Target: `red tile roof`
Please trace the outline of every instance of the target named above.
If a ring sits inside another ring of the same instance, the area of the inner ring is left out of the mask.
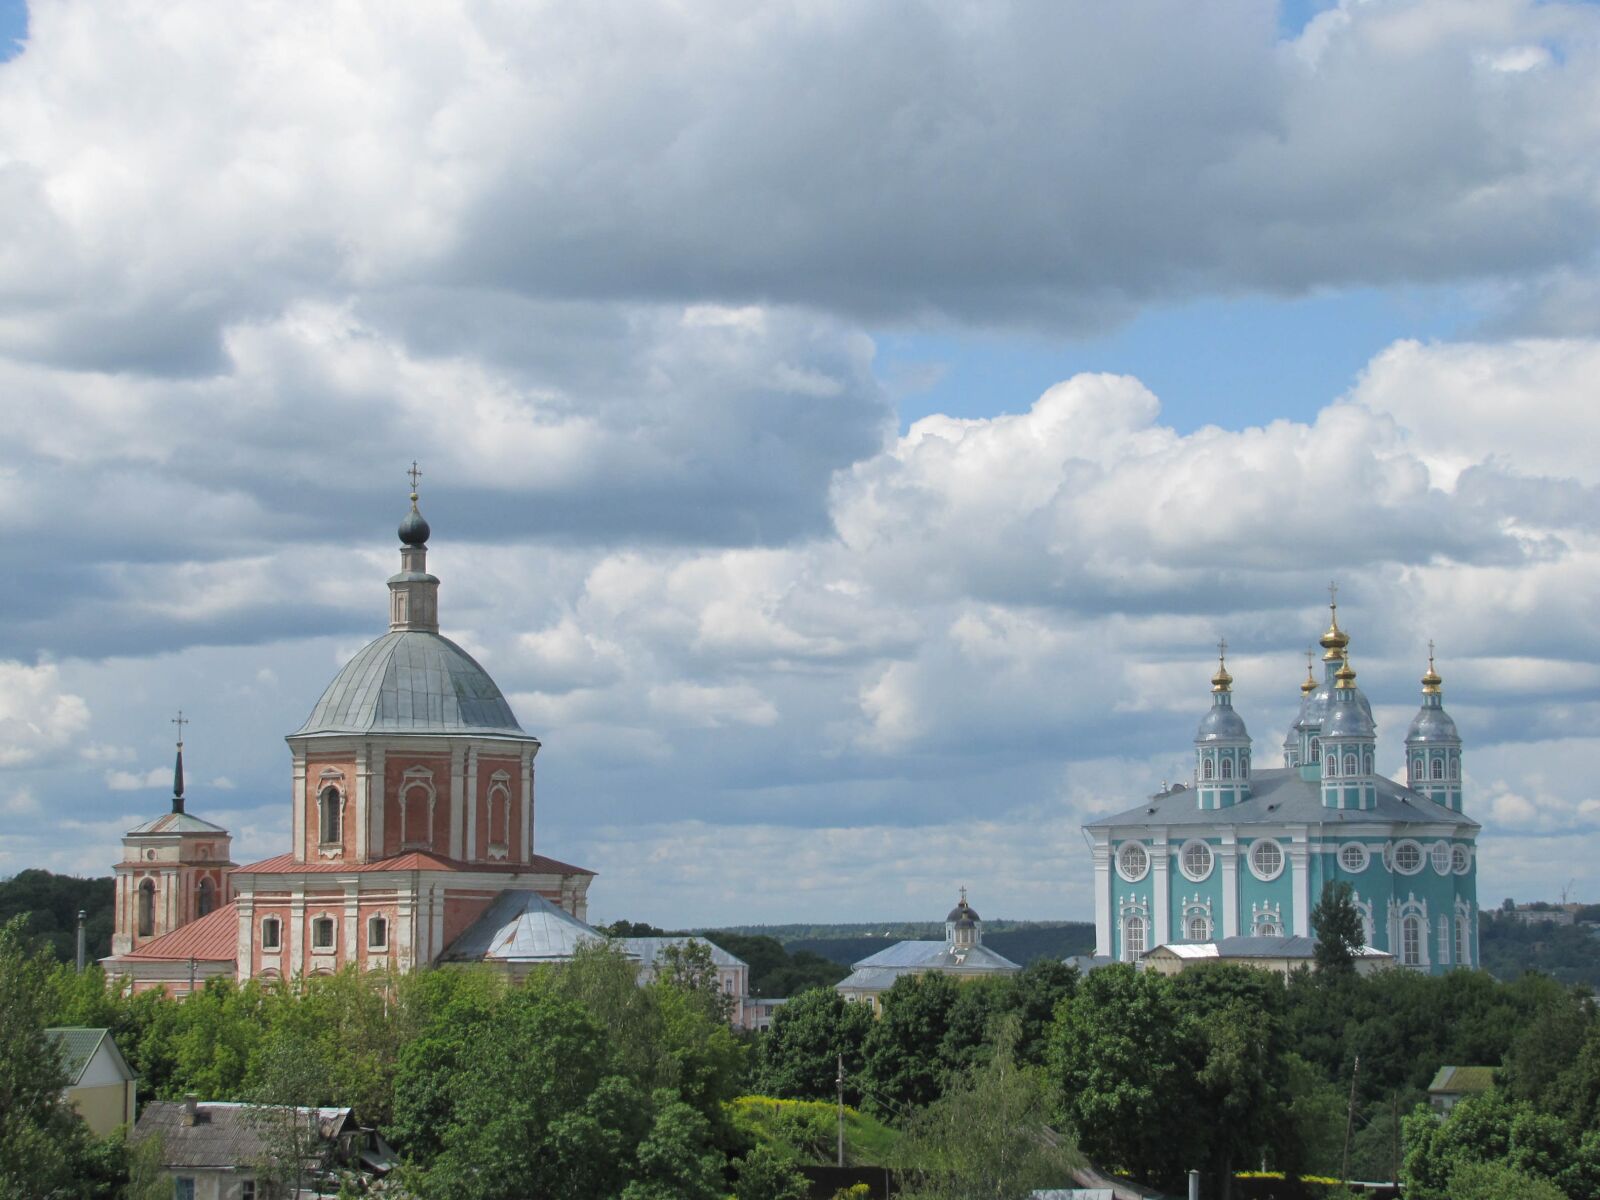
[[[146,944],[118,959],[145,961],[187,961],[190,957],[203,961],[231,961],[236,958],[238,943],[238,925],[237,902],[233,901]]]
[[[463,862],[420,851],[413,851],[392,857],[361,864],[322,861],[296,862],[291,852],[237,868],[240,874],[287,874],[318,873],[341,874],[392,871],[436,871],[502,873],[545,873],[595,875],[595,872],[536,854],[530,864]]]

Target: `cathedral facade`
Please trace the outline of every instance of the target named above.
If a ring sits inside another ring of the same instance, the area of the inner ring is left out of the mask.
[[[1093,852],[1097,955],[1133,961],[1160,944],[1212,942],[1223,937],[1310,935],[1310,914],[1327,882],[1348,882],[1361,915],[1366,945],[1390,953],[1405,967],[1434,972],[1478,965],[1476,879],[1478,825],[1463,814],[1462,741],[1442,702],[1442,684],[1430,654],[1419,711],[1408,729],[1403,785],[1376,771],[1376,725],[1349,658],[1350,637],[1338,626],[1336,604],[1322,645],[1323,680],[1308,669],[1298,715],[1284,742],[1282,767],[1255,766],[1245,722],[1233,707],[1232,680],[1222,656],[1212,682],[1212,705],[1197,728],[1193,780],[1166,788],[1132,809],[1083,826]]]
[[[521,728],[497,684],[467,652],[438,632],[438,579],[426,570],[428,528],[412,492],[410,511],[400,525],[400,570],[389,579],[389,629],[356,654],[330,682],[303,725],[289,736],[292,843],[287,852],[241,867],[230,863],[228,831],[184,811],[180,751],[173,810],[127,833],[117,875],[115,938],[107,968],[139,988],[162,986],[181,993],[204,977],[284,978],[333,972],[347,965],[408,970],[440,960],[506,892],[541,897],[582,922],[593,873],[535,853],[534,761],[541,742]]]

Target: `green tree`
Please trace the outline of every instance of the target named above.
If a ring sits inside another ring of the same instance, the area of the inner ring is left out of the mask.
[[[1364,942],[1364,930],[1359,911],[1354,903],[1352,886],[1346,882],[1329,881],[1324,884],[1320,899],[1314,907],[1310,917],[1311,928],[1317,940],[1314,961],[1318,971],[1329,976],[1354,975],[1356,954]]]
[[[737,1165],[737,1180],[734,1190],[735,1200],[805,1200],[808,1194],[808,1182],[785,1156],[770,1146],[758,1145],[749,1151]]]
[[[1524,1173],[1502,1163],[1466,1162],[1457,1167],[1450,1176],[1448,1191],[1453,1200],[1569,1200],[1567,1194],[1550,1181]]]
[[[1442,1122],[1427,1107],[1420,1107],[1403,1121],[1405,1152],[1402,1174],[1407,1196],[1420,1200],[1453,1200],[1452,1179],[1462,1165],[1486,1163],[1495,1164],[1555,1183],[1574,1167],[1574,1147],[1560,1119],[1536,1111],[1531,1104],[1515,1099],[1496,1089],[1459,1101]]]
[[[895,1153],[901,1170],[911,1180],[907,1200],[1016,1200],[1034,1189],[1070,1185],[1070,1170],[1082,1160],[1048,1127],[1049,1099],[1041,1075],[1018,1066],[1013,1055],[1020,1023],[1011,1016],[999,1031],[994,1052],[987,1060],[952,1076],[942,1096],[910,1117]]]
[[[859,1106],[861,1098],[860,1084],[863,1074],[863,1045],[875,1019],[867,1005],[850,1003],[831,988],[812,988],[792,998],[776,1012],[770,1029],[762,1041],[758,1073],[759,1089],[763,1094],[779,1097],[809,1099],[831,1099],[835,1098],[838,1055],[843,1055],[846,1103]]]
[[[1152,1182],[1173,1180],[1188,1164],[1186,1138],[1174,1134],[1187,1128],[1181,1082],[1185,1068],[1178,1016],[1167,977],[1137,972],[1128,964],[1116,964],[1090,973],[1061,1007],[1052,1036],[1051,1073],[1059,1106],[1082,1151],[1101,1164],[1125,1169]]]
[[[723,1175],[727,1160],[713,1147],[711,1126],[704,1116],[665,1089],[654,1095],[655,1114],[650,1131],[637,1148],[635,1176],[622,1193],[622,1200],[716,1200],[724,1194]]]
[[[1043,1066],[1048,1059],[1050,1032],[1060,1003],[1075,993],[1079,977],[1077,969],[1055,958],[1040,958],[1030,962],[1013,980],[1005,998],[1007,1011],[1015,1015],[1019,1022],[1015,1053],[1018,1062],[1035,1066]]]
[[[881,996],[882,1014],[864,1039],[863,1055],[867,1085],[867,1107],[892,1118],[933,1102],[942,1092],[947,1066],[938,1053],[950,1030],[950,1018],[957,1002],[958,984],[942,972],[917,975],[903,975]]]

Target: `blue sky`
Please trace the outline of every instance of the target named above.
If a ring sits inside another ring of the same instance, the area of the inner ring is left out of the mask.
[[[1588,770],[1600,706],[1600,545],[1591,382],[1600,366],[1599,161],[1585,117],[1600,101],[1595,7],[1523,2],[1065,6],[599,4],[532,17],[523,5],[304,8],[103,2],[0,6],[0,41],[30,40],[0,68],[0,420],[0,501],[15,569],[1,581],[0,866],[105,871],[123,829],[165,803],[172,710],[190,713],[191,805],[234,829],[242,861],[279,852],[287,837],[285,732],[297,727],[339,666],[382,627],[407,463],[420,458],[446,631],[481,659],[540,738],[538,849],[598,869],[596,916],[696,922],[938,916],[961,883],[995,915],[1086,917],[1088,865],[1078,826],[1186,772],[1218,637],[1229,638],[1239,706],[1268,760],[1294,710],[1303,649],[1325,623],[1324,584],[1334,577],[1391,768],[1412,711],[1427,640],[1439,642],[1448,704],[1468,737],[1469,810],[1485,823],[1484,896],[1547,897],[1600,851],[1600,803]]]

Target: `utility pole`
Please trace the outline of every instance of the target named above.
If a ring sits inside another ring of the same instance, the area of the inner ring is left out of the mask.
[[[188,961],[189,973],[189,996],[195,992],[197,960],[194,956],[190,956]]]
[[[76,939],[76,964],[77,972],[81,974],[86,968],[86,911],[79,909],[77,916]]]
[[[1359,1054],[1354,1059],[1343,1155],[1341,1177],[1342,1181],[1347,1183],[1349,1179],[1349,1160],[1358,1075],[1359,1075]]]
[[[1398,1091],[1392,1095],[1392,1144],[1393,1156],[1392,1179],[1398,1187],[1400,1177],[1400,1129],[1398,1111]]]
[[[844,1088],[844,1075],[841,1051],[837,1059],[837,1166],[841,1168],[845,1167],[844,1134],[844,1106],[843,1102]]]

